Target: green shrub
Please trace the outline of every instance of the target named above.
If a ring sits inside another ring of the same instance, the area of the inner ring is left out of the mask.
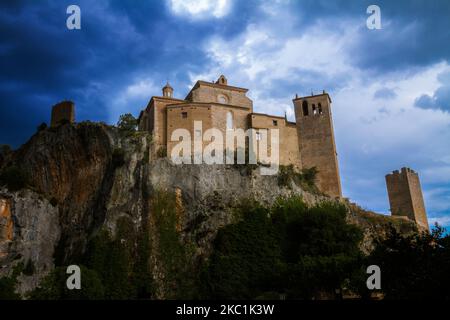
[[[17,277],[22,273],[23,267],[23,263],[20,263],[14,267],[13,270],[12,274],[9,276],[0,278],[0,300],[20,300],[21,296],[15,292],[17,283]]]
[[[295,169],[292,164],[285,166],[280,165],[278,175],[278,185],[287,187],[291,189],[291,182],[293,182],[297,185],[302,187],[306,190],[313,192],[318,192],[318,191],[315,185],[316,178],[318,171],[316,167],[308,168],[304,168],[299,172]]]
[[[15,293],[15,287],[17,283],[17,279],[10,277],[3,277],[1,278],[0,279],[0,300],[18,300],[21,298],[19,294]]]
[[[421,300],[426,299],[439,300],[450,299],[450,279],[449,275],[450,265],[450,235],[445,233],[445,229],[436,225],[431,233],[427,232],[405,235],[400,234],[395,228],[391,228],[386,239],[379,242],[369,258],[369,263],[380,266],[382,274],[382,291],[387,299],[402,299]]]
[[[124,165],[125,163],[125,153],[123,149],[117,148],[113,150],[112,157],[112,163],[114,168],[118,168]]]
[[[191,253],[190,247],[182,243],[180,233],[177,229],[178,222],[175,194],[171,192],[157,190],[154,194],[151,205],[151,210],[154,217],[154,223],[157,231],[152,236],[151,241],[155,241],[158,245],[158,252],[154,253],[161,262],[164,273],[164,278],[165,286],[169,289],[167,293],[168,298],[177,299],[190,299],[197,295],[197,277],[193,270],[189,260]]]
[[[112,238],[108,231],[104,230],[100,231],[98,235],[90,241],[86,258],[87,265],[98,274],[104,287],[104,294],[106,299],[132,299],[136,298],[134,285],[131,281],[131,277],[133,261],[132,250],[133,240],[129,237],[135,233],[129,229],[131,223],[123,218],[117,224],[118,231],[115,239]]]
[[[93,270],[81,265],[80,267],[81,275],[81,289],[68,290],[66,282],[69,275],[66,273],[67,267],[57,267],[47,276],[43,279],[38,287],[28,294],[28,299],[39,300],[98,300],[104,298],[104,289],[101,281],[97,273]]]
[[[310,168],[306,168],[302,169],[301,173],[302,179],[306,184],[310,186],[314,186],[316,179],[316,178],[318,171],[316,167],[312,167]]]
[[[271,291],[276,284],[277,275],[280,271],[281,251],[276,233],[268,217],[268,210],[258,205],[252,206],[245,205],[245,209],[241,208],[238,215],[242,215],[242,220],[238,223],[230,225],[220,230],[214,244],[214,252],[210,259],[209,268],[205,274],[208,292],[204,294],[210,298],[233,299],[250,299],[259,296],[266,291]]]
[[[89,242],[85,258],[85,262],[87,266],[98,274],[104,288],[104,295],[105,299],[125,299],[150,298],[152,293],[152,279],[149,269],[149,249],[148,230],[135,231],[132,221],[128,218],[124,217],[118,220],[117,225],[116,236],[114,240],[107,230],[102,230]]]
[[[5,155],[13,151],[12,150],[12,149],[10,145],[9,145],[4,144],[0,145],[0,155]]]
[[[137,120],[132,114],[128,113],[121,115],[117,124],[117,126],[120,130],[121,131],[127,133],[132,133],[136,131],[137,127]]]
[[[47,128],[47,124],[44,122],[42,123],[37,127],[37,131],[39,132],[45,130]]]
[[[23,270],[23,274],[27,276],[30,276],[34,274],[35,270],[35,266],[32,260],[30,259],[29,259]]]
[[[267,296],[285,296],[292,299],[310,299],[322,292],[328,292],[334,294],[335,290],[361,280],[355,276],[361,268],[362,255],[358,247],[363,235],[359,228],[346,222],[346,207],[332,203],[326,203],[308,208],[298,196],[286,199],[279,199],[272,208],[265,208],[258,204],[248,202],[239,208],[241,218],[239,222],[220,229],[214,244],[214,249],[204,277],[206,297],[229,299],[250,299]]]
[[[167,151],[166,147],[163,146],[161,147],[157,150],[157,157],[159,158],[163,158],[167,157]]]
[[[11,191],[16,191],[20,190],[24,188],[29,184],[29,180],[28,176],[24,170],[17,166],[13,165],[5,168],[1,171],[0,176],[0,185],[5,186]]]

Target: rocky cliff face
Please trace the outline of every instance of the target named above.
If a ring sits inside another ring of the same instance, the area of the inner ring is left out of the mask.
[[[21,263],[24,267],[28,266],[28,272],[22,273],[19,277],[19,284],[17,291],[22,294],[36,287],[41,279],[54,267],[53,257],[54,249],[60,237],[60,230],[59,217],[57,208],[52,205],[48,201],[38,194],[29,190],[11,193],[3,189],[0,189],[0,259],[1,263],[0,276],[7,275],[11,273],[14,267]]]
[[[277,176],[260,176],[259,171],[244,165],[173,165],[166,159],[152,159],[148,152],[152,137],[145,133],[122,133],[116,128],[94,123],[82,123],[75,125],[68,124],[40,131],[15,153],[2,158],[0,168],[16,165],[26,172],[29,178],[29,186],[26,190],[11,192],[6,189],[0,190],[0,277],[11,273],[14,266],[31,262],[34,266],[34,273],[20,276],[19,292],[23,293],[36,287],[42,277],[56,265],[67,265],[78,262],[85,252],[87,244],[102,228],[115,234],[118,222],[124,218],[131,222],[133,235],[143,231],[149,234],[151,241],[150,268],[156,289],[155,298],[164,298],[169,296],[168,284],[165,280],[164,263],[161,258],[165,255],[158,234],[157,204],[154,199],[162,192],[174,195],[173,201],[176,212],[176,228],[184,242],[190,244],[193,249],[192,259],[204,259],[209,255],[213,240],[219,228],[233,221],[233,208],[245,199],[254,199],[265,204],[271,204],[278,198],[295,194],[301,195],[306,203],[311,204],[331,199],[304,190],[293,183],[288,187],[279,187]],[[391,218],[374,216],[353,205],[349,219],[366,229],[365,249],[370,250],[373,241]],[[405,229],[414,229],[414,224],[404,221]]]

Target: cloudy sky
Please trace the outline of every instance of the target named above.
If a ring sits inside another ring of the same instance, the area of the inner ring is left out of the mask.
[[[450,226],[450,1],[437,1],[323,1],[317,0],[295,1],[181,0],[153,1],[98,0],[94,1],[37,1],[1,0],[0,8],[0,143],[18,147],[27,140],[41,122],[49,122],[51,105],[63,99],[75,100],[78,121],[87,119],[115,123],[119,115],[126,112],[138,113],[152,95],[159,95],[162,87],[168,79],[175,90],[175,97],[183,98],[196,79],[214,80],[222,73],[226,75],[230,84],[249,88],[255,111],[288,116],[293,120],[292,98],[297,94],[305,95],[325,89],[331,94],[337,146],[344,194],[366,208],[388,214],[389,208],[384,175],[405,165],[419,171],[430,222]],[[81,30],[68,30],[66,26],[66,9],[71,3],[81,7]],[[366,25],[367,7],[375,3],[381,8],[381,29],[369,30]]]

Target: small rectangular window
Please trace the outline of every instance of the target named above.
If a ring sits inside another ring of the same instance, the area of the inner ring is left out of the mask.
[[[261,140],[261,136],[260,132],[256,132],[256,140],[259,141]]]
[[[278,125],[278,121],[277,120],[273,120],[273,125],[276,126]]]
[[[188,115],[187,112],[182,112],[182,118],[187,118]]]

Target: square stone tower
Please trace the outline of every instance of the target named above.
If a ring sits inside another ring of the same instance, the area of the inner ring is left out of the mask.
[[[421,227],[428,230],[429,228],[424,203],[421,187],[418,174],[409,168],[403,167],[400,172],[398,170],[394,171],[390,174],[386,175],[386,181],[391,211],[391,214],[397,216],[404,216],[416,222]]]
[[[53,127],[57,126],[62,123],[65,122],[73,123],[75,120],[75,107],[73,102],[71,101],[62,101],[53,106],[51,116],[51,127]]]
[[[324,90],[323,94],[313,95],[306,97],[297,97],[293,100],[295,112],[301,164],[302,168],[307,168],[316,167],[318,171],[316,184],[319,190],[332,197],[342,197],[341,185],[340,180],[334,134],[331,111],[331,100],[328,94]]]

